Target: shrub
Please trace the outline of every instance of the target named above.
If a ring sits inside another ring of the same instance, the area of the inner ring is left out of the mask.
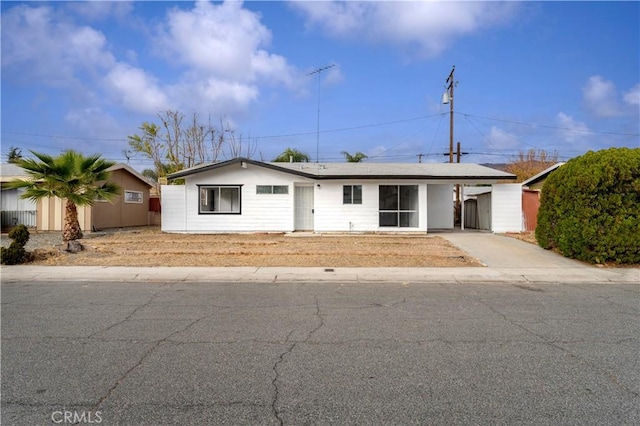
[[[26,245],[30,237],[28,229],[25,225],[21,224],[11,229],[11,230],[7,236],[13,240],[8,248],[2,247],[0,250],[1,263],[9,265],[21,264],[25,261],[26,253],[24,246]]]
[[[640,149],[612,148],[596,152],[589,151],[584,155],[571,160],[551,174],[547,179],[543,187],[536,231],[536,238],[541,247],[548,249],[557,249],[565,256],[593,263],[640,263]]]

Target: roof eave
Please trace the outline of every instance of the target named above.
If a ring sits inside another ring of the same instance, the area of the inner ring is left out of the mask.
[[[231,160],[227,160],[222,162],[208,164],[195,169],[193,168],[187,169],[167,175],[167,180],[173,180],[204,172],[239,163],[245,163],[262,167],[282,172],[296,175],[309,178],[316,178],[316,176],[305,172],[277,166],[271,163],[266,163],[246,158],[236,158]]]
[[[299,170],[288,167],[281,167],[274,163],[267,163],[245,158],[237,158],[225,161],[187,169],[167,175],[167,180],[173,180],[239,163],[245,163],[281,172],[316,180],[378,180],[383,179],[406,180],[432,180],[465,181],[485,181],[516,180],[517,176],[510,174],[506,174],[497,176],[479,175],[464,176],[454,175],[413,175],[409,174],[385,175],[359,174],[343,174],[323,175],[305,172],[301,169]]]

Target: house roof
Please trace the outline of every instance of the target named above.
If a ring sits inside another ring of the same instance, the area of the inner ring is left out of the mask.
[[[552,172],[564,164],[564,162],[560,162],[553,165],[532,177],[522,182],[522,187],[527,187],[535,184],[545,179]]]
[[[28,176],[27,172],[16,164],[8,163],[4,164],[0,164],[0,182],[8,182],[20,178],[26,177]],[[122,163],[118,163],[108,168],[107,171],[125,170],[149,186],[155,185],[145,177],[126,164]]]
[[[8,182],[14,180],[18,178],[27,176],[27,174],[22,168],[15,164],[11,163],[4,163],[0,165],[0,182]]]
[[[146,184],[152,188],[155,184],[138,172],[128,165],[124,163],[117,163],[106,170],[110,172],[120,170],[125,170]]]
[[[455,163],[337,163],[261,162],[244,158],[237,158],[226,161],[199,165],[168,175],[168,179],[176,179],[240,163],[255,165],[316,180],[355,179],[424,179],[447,180],[490,180],[505,179],[512,180],[517,179],[515,175],[476,164]]]

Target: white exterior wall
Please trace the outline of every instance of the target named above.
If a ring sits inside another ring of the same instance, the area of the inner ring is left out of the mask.
[[[294,230],[294,187],[296,183],[307,184],[314,181],[305,178],[249,164],[244,169],[239,162],[231,166],[193,175],[186,178],[184,187],[185,195],[184,202],[185,210],[182,214],[184,218],[184,225],[176,227],[179,222],[177,218],[167,216],[169,223],[165,225],[165,208],[174,201],[165,200],[165,192],[162,193],[163,203],[162,229],[168,231],[205,232],[289,232]],[[241,185],[241,214],[198,214],[199,197],[198,185]],[[256,194],[256,185],[285,185],[289,187],[288,194]],[[176,211],[172,214],[181,214]]]
[[[492,187],[491,203],[492,211],[492,217],[491,221],[492,227],[492,231],[497,233],[514,232],[521,232],[523,228],[522,223],[522,188],[520,184],[494,184]]]
[[[182,185],[163,185],[161,188],[161,230],[167,232],[185,232],[188,230],[186,226],[186,187]]]
[[[454,229],[453,181],[381,180],[315,180],[255,165],[236,163],[228,166],[187,176],[185,186],[171,185],[162,187],[162,230],[168,232],[214,233],[219,232],[294,232],[294,205],[295,189],[296,185],[313,186],[314,204],[313,230],[317,232],[426,232],[430,229]],[[418,227],[379,227],[379,185],[418,185]],[[491,222],[493,232],[521,231],[522,227],[521,208],[521,190],[519,184],[501,184],[493,186]],[[199,214],[199,185],[237,185],[241,187],[241,214]],[[343,204],[343,185],[362,185],[362,204]],[[288,185],[288,194],[256,194],[256,185]]]
[[[428,223],[427,222],[428,229],[450,229],[454,228],[454,213],[453,190],[454,186],[450,184],[429,184],[427,191]]]
[[[6,211],[36,211],[36,204],[33,200],[20,198],[24,193],[26,189],[9,189],[0,191],[0,202],[1,210]]]
[[[340,180],[336,181],[318,181],[315,185],[315,232],[409,232],[426,231],[427,218],[426,197],[427,185],[417,181],[375,181]],[[379,189],[379,185],[419,185],[419,226],[410,228],[406,227],[379,227]],[[362,185],[362,204],[343,204],[343,185]]]

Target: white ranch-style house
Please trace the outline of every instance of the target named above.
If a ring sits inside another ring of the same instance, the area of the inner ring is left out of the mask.
[[[162,230],[166,232],[189,233],[282,232],[304,231],[319,232],[420,232],[454,228],[454,189],[456,184],[461,185],[462,195],[466,186],[492,185],[491,230],[495,232],[519,232],[522,228],[520,184],[497,183],[517,179],[514,175],[475,164],[383,163],[288,163],[262,162],[244,158],[237,158],[232,160],[196,166],[168,175],[169,180],[184,179],[185,185],[162,185]]]

